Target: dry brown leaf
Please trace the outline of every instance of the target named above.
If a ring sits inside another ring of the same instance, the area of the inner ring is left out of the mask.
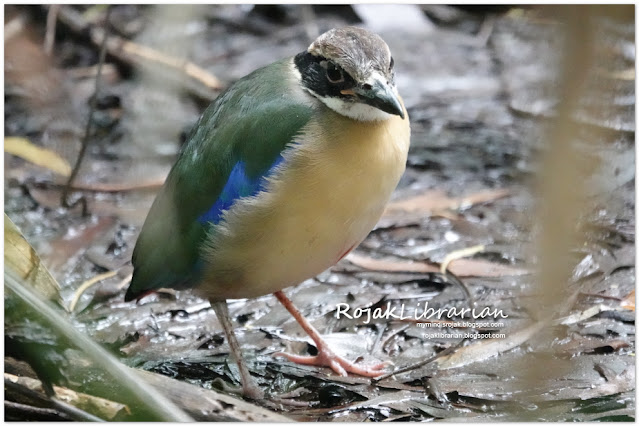
[[[86,251],[96,239],[100,238],[105,232],[109,232],[114,223],[115,219],[109,216],[101,216],[94,223],[90,223],[85,226],[81,226],[75,227],[59,237],[51,240],[49,244],[51,249],[50,254],[46,256],[47,264],[52,272],[57,273],[71,266],[77,262],[76,257],[79,253]]]
[[[33,248],[24,237],[20,231],[5,213],[4,218],[4,241],[5,245],[4,260],[5,268],[12,271],[27,282],[41,295],[49,299],[60,303],[61,299],[59,294],[60,288],[57,282],[42,263],[40,258]]]
[[[547,326],[546,322],[540,321],[515,331],[510,331],[505,339],[495,339],[485,340],[463,347],[448,355],[445,355],[434,361],[438,368],[442,370],[451,368],[455,368],[470,364],[490,358],[517,347],[523,344],[540,331]]]
[[[50,56],[46,54],[41,43],[34,43],[35,35],[31,30],[22,20],[18,21],[14,20],[15,24],[10,24],[10,33],[8,39],[5,25],[5,86],[17,91],[25,105],[32,109],[32,113],[44,106],[53,107],[68,99],[65,93],[64,76],[60,70],[55,68]]]
[[[620,306],[623,308],[630,310],[635,311],[635,290],[633,290],[621,301]]]
[[[5,152],[12,154],[38,166],[46,168],[54,172],[67,177],[71,174],[71,167],[66,160],[54,152],[37,146],[33,144],[27,139],[19,137],[6,137],[4,140],[4,148]]]
[[[478,259],[458,259],[451,262],[447,270],[460,277],[491,277],[528,275],[531,271],[524,269]]]
[[[605,71],[602,73],[610,78],[621,80],[631,81],[635,79],[635,69],[633,68],[630,68],[626,69],[612,72],[608,71]]]
[[[602,348],[610,347],[614,352],[622,348],[626,348],[630,346],[630,343],[621,339],[605,339],[581,336],[582,335],[574,335],[569,341],[555,345],[556,350],[565,355],[575,355],[592,352]]]
[[[439,272],[440,268],[434,264],[426,262],[398,260],[384,259],[377,259],[361,255],[354,253],[350,253],[345,259],[359,267],[370,270],[384,272],[393,272],[424,273]],[[448,270],[459,277],[494,277],[520,275],[524,275],[529,273],[529,271],[522,269],[483,260],[465,259],[458,259],[451,261]]]
[[[510,190],[506,189],[497,189],[482,191],[465,196],[452,198],[446,195],[445,191],[435,190],[410,198],[390,203],[386,208],[385,215],[394,213],[398,211],[409,212],[413,212],[430,213],[442,210],[464,208],[477,204],[488,202],[504,197],[510,194]]]
[[[388,272],[409,272],[424,273],[437,272],[440,270],[437,266],[423,262],[402,261],[386,259],[377,259],[352,253],[345,257],[345,259],[359,267],[370,270]]]
[[[440,271],[443,275],[445,273],[450,263],[455,260],[470,257],[485,250],[485,245],[477,245],[475,246],[469,247],[451,252],[448,253],[440,265]]]

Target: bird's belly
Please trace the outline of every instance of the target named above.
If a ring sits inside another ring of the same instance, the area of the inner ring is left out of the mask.
[[[408,142],[407,138],[400,144],[383,140],[366,143],[354,143],[329,149],[324,148],[313,153],[295,153],[287,159],[293,166],[284,170],[271,182],[267,191],[249,199],[244,199],[235,204],[224,216],[224,224],[210,237],[206,251],[208,266],[202,288],[206,296],[212,299],[254,297],[274,292],[299,283],[320,273],[339,261],[342,256],[361,242],[378,221],[391,194],[404,171]]]
[[[344,204],[339,208],[327,200],[323,206],[318,201],[304,205],[300,202],[288,206],[297,208],[297,212],[286,216],[281,216],[269,223],[273,232],[266,232],[264,238],[247,253],[255,268],[246,269],[251,271],[245,275],[246,282],[251,283],[256,295],[270,293],[301,282],[320,273],[336,263],[343,255],[362,241],[373,227],[381,215],[386,199],[380,199],[379,194],[376,200],[369,200],[367,204],[357,206]]]
[[[277,203],[277,208],[266,211],[254,210],[245,217],[243,231],[252,229],[250,238],[245,232],[233,233],[219,240],[221,249],[217,251],[206,280],[216,285],[206,289],[210,298],[236,298],[253,297],[270,293],[301,282],[318,274],[333,265],[364,239],[379,219],[392,190],[378,188],[365,191],[357,191],[354,184],[353,191],[343,191],[340,196],[319,191],[290,198]]]

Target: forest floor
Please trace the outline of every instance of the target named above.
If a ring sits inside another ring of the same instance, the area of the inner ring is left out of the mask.
[[[538,190],[549,134],[557,114],[563,39],[551,10],[425,6],[146,6],[120,5],[111,9],[109,38],[129,43],[108,48],[88,144],[70,198],[86,200],[87,216],[80,206],[63,208],[60,199],[71,167],[77,162],[93,95],[105,7],[60,6],[51,55],[42,44],[47,34],[47,6],[17,6],[5,8],[5,152],[5,180],[5,213],[18,227],[60,285],[60,297],[66,307],[79,295],[70,318],[75,327],[106,347],[125,364],[225,394],[240,381],[220,325],[208,301],[190,291],[160,292],[135,303],[122,301],[131,254],[142,223],[191,126],[219,90],[258,67],[302,51],[322,31],[345,25],[363,25],[382,35],[395,58],[398,88],[409,112],[412,134],[407,169],[384,216],[363,244],[329,271],[285,291],[299,309],[342,355],[362,362],[389,361],[389,370],[413,367],[377,381],[355,376],[340,377],[328,369],[297,365],[271,355],[282,350],[306,355],[316,350],[290,315],[273,296],[229,301],[229,309],[251,372],[265,392],[294,402],[275,409],[291,419],[309,421],[506,420],[551,421],[634,420],[635,407],[635,143],[634,21],[607,15],[594,19],[592,43],[595,61],[572,120],[578,125],[572,142],[588,162],[582,173],[585,198],[574,225],[582,240],[570,251],[571,273],[551,318],[540,317],[537,243],[540,235]],[[477,307],[500,310],[507,316],[480,330],[497,338],[460,337],[478,330],[446,328],[438,318],[419,320],[424,309],[466,308],[470,303],[466,289]],[[353,308],[405,307],[405,319],[336,317],[337,305],[346,303]],[[93,379],[61,352],[59,384],[86,391]],[[39,338],[7,319],[5,344]],[[439,266],[451,254],[465,254],[447,267],[461,282],[440,273]],[[109,277],[78,294],[81,284],[105,272]],[[185,56],[204,73],[188,73],[181,65]],[[45,149],[34,157],[27,154],[29,142]],[[582,167],[567,160],[564,167]]]

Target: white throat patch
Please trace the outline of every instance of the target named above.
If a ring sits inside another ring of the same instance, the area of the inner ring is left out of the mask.
[[[310,91],[309,91],[332,110],[344,116],[360,121],[383,121],[391,118],[391,115],[372,106],[355,102],[346,102],[338,98],[326,97],[321,97]]]

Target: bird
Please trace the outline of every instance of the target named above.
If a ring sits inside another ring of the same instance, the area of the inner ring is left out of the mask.
[[[301,356],[284,353],[274,354],[302,364],[327,366],[340,375],[355,374],[368,377],[381,376],[387,364],[359,365],[336,354],[282,290],[315,276],[330,268],[360,244],[375,226],[405,170],[410,140],[409,116],[395,84],[394,60],[386,42],[378,35],[363,28],[350,26],[332,29],[318,36],[306,50],[258,69],[233,83],[206,108],[194,127],[152,205],[137,240],[132,257],[133,275],[124,300],[137,300],[161,288],[190,289],[209,300],[223,328],[233,356],[239,368],[244,396],[260,400],[265,395],[255,384],[244,362],[228,311],[227,299],[252,298],[273,293],[317,345],[317,356]]]

